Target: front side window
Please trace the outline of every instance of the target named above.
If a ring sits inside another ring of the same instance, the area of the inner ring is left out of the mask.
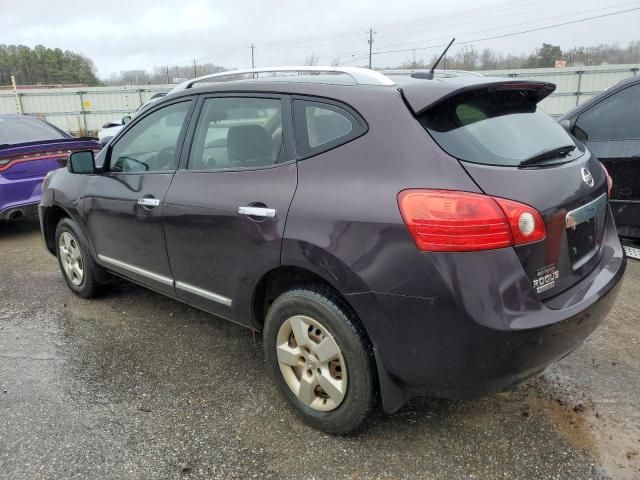
[[[188,169],[194,170],[238,169],[263,167],[277,163],[282,147],[282,109],[281,100],[270,98],[229,97],[205,99],[199,119],[189,157]]]
[[[640,139],[640,83],[615,93],[595,105],[580,115],[577,120],[574,133],[581,139],[590,141],[607,140],[617,140]]]
[[[294,105],[294,114],[296,126],[296,143],[298,151],[302,156],[307,156],[317,154],[343,144],[359,136],[366,131],[366,127],[351,113],[345,109],[333,104],[303,100],[295,100]]]
[[[178,142],[191,106],[191,101],[187,101],[170,105],[160,109],[143,118],[129,129],[114,145],[111,150],[110,170],[117,172],[144,172],[173,170],[177,168],[178,158]]]

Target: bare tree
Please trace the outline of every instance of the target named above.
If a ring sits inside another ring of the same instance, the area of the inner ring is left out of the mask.
[[[493,69],[497,69],[497,56],[495,52],[488,48],[484,48],[480,54],[479,62],[480,64],[480,68],[486,70]]]
[[[319,57],[316,55],[312,53],[312,54],[306,57],[305,62],[304,64],[308,66],[314,66],[318,65]]]

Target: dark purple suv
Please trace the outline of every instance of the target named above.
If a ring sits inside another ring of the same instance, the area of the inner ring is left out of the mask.
[[[302,75],[247,79],[213,83],[229,73],[186,82],[128,124],[94,160],[92,152],[71,154],[68,168],[49,175],[39,211],[46,247],[56,255],[69,288],[82,297],[94,296],[112,273],[262,333],[266,358],[280,392],[307,423],[330,433],[346,433],[361,424],[380,400],[385,411],[394,412],[415,394],[449,397],[473,397],[507,389],[538,373],[576,348],[602,322],[614,302],[626,262],[608,206],[608,174],[589,151],[536,105],[555,88],[547,83],[468,76],[429,79],[424,76],[388,76],[364,69],[301,67]]]

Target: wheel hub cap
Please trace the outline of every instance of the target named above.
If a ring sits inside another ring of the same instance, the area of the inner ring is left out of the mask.
[[[307,316],[297,315],[289,318],[280,327],[277,338],[277,356],[281,373],[291,391],[306,405],[318,411],[332,411],[342,403],[347,389],[347,373],[346,364],[339,346],[335,339],[321,323]]]
[[[60,237],[59,242],[59,248],[60,260],[65,274],[68,279],[73,285],[80,286],[82,283],[84,275],[82,255],[78,244],[73,236],[67,232],[63,232]]]

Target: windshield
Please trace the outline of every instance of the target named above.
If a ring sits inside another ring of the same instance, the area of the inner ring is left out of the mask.
[[[12,145],[30,142],[49,140],[54,140],[67,138],[67,136],[52,126],[39,120],[25,115],[21,116],[15,115],[0,117],[0,144]]]
[[[437,143],[449,154],[459,159],[476,163],[503,166],[519,166],[522,161],[561,147],[575,145],[574,141],[563,128],[520,91],[500,91],[484,92],[468,92],[436,105],[422,114],[419,119]],[[566,155],[558,155],[563,161],[572,160],[579,157],[583,153],[578,148]]]

